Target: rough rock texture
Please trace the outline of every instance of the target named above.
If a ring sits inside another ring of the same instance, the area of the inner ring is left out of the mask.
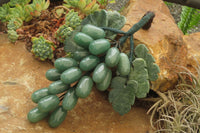
[[[109,104],[108,99],[106,93],[100,92],[94,89],[88,98],[84,99],[79,99],[78,103],[75,108],[71,111],[69,111],[66,119],[59,128],[54,129],[50,128],[47,123],[47,119],[41,121],[35,124],[29,122],[26,117],[29,110],[37,106],[31,100],[31,95],[34,91],[39,89],[43,87],[47,87],[50,83],[45,77],[45,72],[49,69],[53,67],[51,64],[45,62],[41,62],[37,60],[25,49],[25,45],[19,42],[15,45],[9,43],[6,35],[0,35],[0,69],[0,124],[0,133],[68,133],[141,133],[152,132],[149,121],[149,117],[146,113],[146,109],[139,107],[134,107],[127,115],[121,116],[117,113],[113,111],[111,104]]]
[[[176,65],[185,66],[186,66],[187,62],[186,64],[187,59],[186,57],[187,53],[187,49],[185,44],[183,40],[183,34],[179,28],[177,26],[172,16],[171,15],[169,10],[162,0],[130,0],[129,6],[126,9],[124,14],[126,14],[127,19],[127,23],[123,29],[125,31],[127,31],[134,24],[138,22],[144,14],[148,11],[152,11],[155,13],[155,17],[153,21],[152,25],[150,29],[146,31],[141,29],[134,36],[135,40],[135,44],[143,43],[144,44],[149,48],[151,53],[152,53],[156,60],[156,62],[160,67],[161,72],[160,75],[159,79],[155,82],[153,84],[152,89],[157,90],[165,91],[169,89],[173,88],[176,83],[178,78],[177,73],[180,69],[178,69]],[[129,44],[126,46],[129,47]]]
[[[184,34],[183,39],[187,46],[188,50],[188,61],[187,68],[188,68],[194,73],[197,71],[193,68],[198,66],[196,65],[199,65],[200,61],[200,32],[196,32],[198,33],[188,34],[190,35],[185,35]]]

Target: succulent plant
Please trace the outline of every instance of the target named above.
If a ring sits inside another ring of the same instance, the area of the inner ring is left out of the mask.
[[[98,10],[100,6],[97,2],[96,0],[72,0],[74,1],[70,0],[64,0],[65,4],[63,5],[66,6],[68,8],[75,8],[81,10],[78,12],[85,14],[83,15],[88,15],[92,13],[93,13],[93,12]]]
[[[35,37],[31,37],[33,38],[31,39],[33,44],[32,47],[31,51],[35,56],[36,57],[43,61],[47,59],[52,59],[54,55],[53,54],[53,48],[55,48],[55,45],[51,42],[43,38],[45,37],[41,36],[39,38]]]
[[[49,6],[50,5],[50,1],[49,0],[45,1],[47,0],[33,0],[33,2],[30,7],[34,9],[32,10],[34,11],[30,12],[32,16],[36,17],[40,16],[42,10],[46,10]]]
[[[9,13],[9,8],[11,7],[7,4],[3,4],[1,8],[0,6],[0,19],[2,22],[6,22],[6,17]]]
[[[19,36],[15,30],[9,30],[7,31],[8,33],[8,37],[10,41],[14,43],[15,42],[16,42]]]
[[[72,27],[68,27],[70,26],[63,24],[65,25],[60,26],[58,30],[56,31],[56,35],[55,35],[58,41],[63,42],[64,42],[65,39],[69,37],[72,33],[73,29]]]
[[[32,0],[10,0],[8,3],[9,6],[11,7],[15,7],[17,5],[15,4],[23,5],[27,4]]]
[[[15,30],[19,28],[23,25],[23,21],[19,18],[13,18],[8,22],[7,26],[8,30]]]
[[[74,12],[74,10],[70,10],[65,17],[65,25],[69,25],[68,26],[73,28],[74,29],[78,26],[80,25],[82,20],[81,19],[78,15],[78,12]]]

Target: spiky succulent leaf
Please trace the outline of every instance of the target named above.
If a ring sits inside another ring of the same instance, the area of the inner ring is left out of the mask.
[[[85,8],[86,4],[86,0],[79,0],[78,5],[78,6],[81,10]]]
[[[158,79],[158,73],[160,73],[160,69],[158,65],[156,63],[155,65],[155,60],[154,58],[149,52],[148,48],[143,44],[138,44],[140,45],[136,46],[135,50],[135,54],[137,58],[143,58],[146,62],[148,72],[149,78],[150,81],[154,81]]]
[[[58,41],[63,42],[64,42],[64,40],[68,38],[72,33],[73,29],[70,27],[68,27],[68,25],[63,24],[65,25],[60,26],[58,30],[56,31],[56,35],[55,35]]]
[[[112,90],[109,93],[109,101],[112,105],[113,109],[121,115],[123,115],[129,112],[131,108],[135,101],[135,91],[137,88],[137,82],[133,80],[128,81],[126,87],[126,78],[120,77],[116,77],[112,79],[111,86]]]
[[[47,40],[43,39],[45,38],[41,36],[39,38],[33,37],[32,39],[32,43],[33,43],[31,51],[35,56],[36,57],[37,57],[41,60],[43,61],[47,59],[52,59],[53,57],[53,51],[52,46],[56,47],[55,46],[52,42],[51,42]]]
[[[69,25],[68,26],[73,28],[74,29],[81,24],[82,19],[78,16],[78,12],[74,12],[74,10],[70,10],[65,17],[65,25]]]
[[[17,5],[15,4],[24,5],[28,4],[28,3],[32,0],[11,0],[8,2],[9,6],[14,7]]]
[[[69,8],[74,7],[78,7],[78,4],[79,0],[64,0],[65,4],[63,5]]]
[[[6,22],[6,17],[9,13],[10,6],[7,4],[3,4],[0,8],[0,19],[2,22]]]
[[[8,37],[10,41],[14,43],[15,42],[16,42],[19,36],[15,30],[9,30],[7,31],[8,33]]]
[[[149,79],[148,74],[148,72],[146,68],[147,66],[145,60],[141,58],[137,58],[133,61],[132,65],[133,63],[134,68],[131,68],[131,71],[129,76],[129,80],[132,80],[137,81],[138,85],[138,87],[136,91],[136,94],[135,94],[137,98],[144,98],[146,97],[148,92],[149,92],[150,87],[148,77]]]

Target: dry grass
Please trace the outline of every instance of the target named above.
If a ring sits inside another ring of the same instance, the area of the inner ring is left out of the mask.
[[[198,66],[197,70],[198,76],[196,76],[190,72],[190,71],[185,68],[185,72],[179,73],[180,79],[180,83],[175,87],[177,88],[173,90],[169,90],[169,91],[164,93],[158,92],[156,93],[160,96],[160,100],[159,100],[149,109],[148,113],[152,112],[151,113],[151,119],[150,121],[152,126],[156,131],[154,132],[159,133],[165,133],[163,132],[170,133],[199,133],[200,131],[200,69]]]

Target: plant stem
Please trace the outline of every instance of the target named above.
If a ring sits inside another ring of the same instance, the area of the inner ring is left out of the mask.
[[[128,34],[120,38],[119,43],[120,41],[120,45],[123,45],[126,41],[128,37],[132,35],[140,29],[145,26],[146,28],[145,27],[146,31],[150,26],[153,18],[154,18],[155,14],[152,12],[147,12],[138,23],[134,24],[131,29],[128,30],[130,31],[125,32]],[[146,25],[147,24],[149,25]]]

